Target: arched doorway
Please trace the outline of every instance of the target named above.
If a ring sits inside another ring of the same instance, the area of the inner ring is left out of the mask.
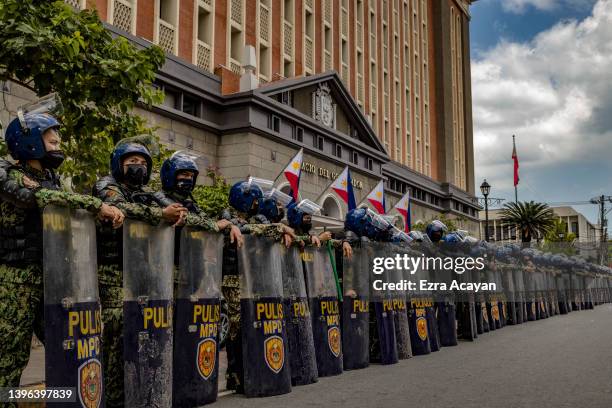
[[[323,216],[325,216],[339,220],[342,220],[342,212],[340,204],[336,198],[332,195],[328,195],[324,200],[322,206],[323,208],[321,212]]]

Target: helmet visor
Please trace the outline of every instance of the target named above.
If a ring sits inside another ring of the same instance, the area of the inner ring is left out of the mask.
[[[322,207],[310,200],[306,199],[303,199],[297,206],[297,208],[305,214],[307,214],[312,215],[320,212],[322,208]]]
[[[62,115],[63,111],[63,106],[60,98],[57,93],[51,93],[33,102],[20,106],[17,110],[17,115],[23,129],[28,128],[24,117],[29,114],[43,114],[47,113],[55,117]]]
[[[272,190],[267,191],[264,195],[266,198],[275,200],[278,204],[280,204],[284,207],[285,207],[292,201],[292,197],[275,188],[270,189]]]

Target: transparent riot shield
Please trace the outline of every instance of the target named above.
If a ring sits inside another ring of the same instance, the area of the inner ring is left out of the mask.
[[[477,333],[479,334],[488,333],[490,330],[490,325],[489,312],[487,306],[487,298],[484,292],[475,293],[476,305],[476,313]],[[481,270],[480,271],[476,270],[475,282],[484,283],[488,282],[488,270],[490,267],[490,263],[485,263],[485,269]]]
[[[123,308],[124,318],[124,367],[125,405],[131,407],[170,406],[172,402],[173,312],[173,287],[174,229],[169,225],[153,226],[136,220],[126,220],[123,229],[123,278],[124,300]]]
[[[317,365],[319,377],[331,376],[341,374],[343,370],[342,341],[340,326],[340,313],[336,280],[332,267],[329,253],[325,247],[318,248],[312,247],[306,247],[302,253],[302,256],[312,318],[312,323]]]
[[[580,294],[579,277],[574,271],[570,271],[570,297],[571,301],[572,311],[576,311],[580,310]]]
[[[503,271],[500,267],[499,261],[496,261],[496,267],[494,275],[496,287],[495,294],[495,300],[492,304],[492,315],[493,319],[498,325],[498,329],[506,325],[507,311],[504,292]]]
[[[533,275],[534,284],[535,300],[535,314],[536,320],[544,319],[545,317],[543,293],[543,279],[541,268],[539,265]]]
[[[390,282],[395,284],[396,288],[391,294],[394,324],[396,339],[398,359],[407,359],[412,356],[407,309],[407,293],[404,287],[404,268],[406,265],[404,261],[410,256],[404,242],[399,244],[390,244],[390,256],[395,257],[399,255],[401,260],[399,265],[394,265],[394,268],[390,270]]]
[[[373,313],[370,316],[370,361],[383,364],[394,364],[398,362],[398,356],[394,320],[393,299],[393,295],[388,285],[391,280],[391,271],[384,266],[378,275],[374,273],[370,274],[371,278],[370,293],[370,309]],[[377,242],[370,242],[373,251],[372,264],[370,270],[374,271],[375,266],[378,262],[377,260],[383,260],[392,256],[391,248],[389,243]]]
[[[443,262],[434,269],[435,275],[435,283],[443,283],[446,287],[441,287],[436,292],[435,312],[436,312],[440,344],[445,347],[457,345],[456,295],[454,291],[450,289],[453,282],[458,275],[455,270],[443,267],[447,259],[457,258],[460,255],[457,243],[444,243],[441,248],[442,250],[439,256]]]
[[[593,303],[594,281],[593,276],[589,274],[587,274],[584,279],[585,285],[585,303],[586,309],[592,309],[594,308]]]
[[[438,310],[436,303],[438,299],[438,289],[429,290],[429,284],[438,282],[439,271],[440,265],[438,262],[429,262],[425,267],[424,272],[426,277],[425,279],[428,286],[426,302],[426,313],[428,336],[430,344],[430,348],[432,352],[436,352],[440,350],[442,346],[440,338],[440,334],[438,326],[437,310]],[[430,261],[435,258],[441,259],[441,255],[436,247],[424,246],[424,254]]]
[[[291,379],[290,368],[286,358],[289,352],[282,300],[283,288],[280,245],[271,238],[245,235],[243,245],[238,251],[238,262],[240,277],[241,317],[242,347],[244,375],[244,392],[247,397],[259,397],[283,394],[291,392]]]
[[[526,320],[525,297],[525,290],[524,275],[522,266],[515,262],[512,266],[512,270],[515,286],[515,306],[517,318],[517,324],[523,324]]]
[[[218,382],[218,338],[221,308],[220,304],[221,286],[222,258],[224,240],[222,234],[207,232],[189,227],[185,227],[181,230],[179,264],[176,287],[174,339],[173,382],[173,406],[193,407],[214,402],[217,398]]]
[[[465,340],[472,341],[477,337],[477,329],[475,305],[475,301],[476,297],[474,291],[464,291],[457,298],[456,309],[457,307],[457,329],[458,337]],[[457,274],[455,279],[461,284],[469,284],[478,280],[472,277],[477,276],[478,271],[474,269],[468,270],[461,274]]]
[[[357,241],[353,246],[353,253],[351,258],[343,257],[343,290],[342,313],[342,331],[343,365],[345,370],[366,368],[369,364],[369,277],[372,272],[369,268],[371,257],[374,251],[367,241]]]
[[[43,244],[45,343],[45,375],[47,387],[73,387],[78,395],[77,404],[65,404],[71,406],[104,407],[102,370],[101,339],[101,312],[97,281],[96,248],[96,235],[94,219],[89,213],[83,210],[71,210],[63,207],[47,206],[43,213]]]
[[[567,297],[566,280],[564,277],[564,273],[557,268],[555,276],[555,281],[557,292],[558,307],[559,313],[564,315],[568,313]]]
[[[280,246],[282,271],[284,312],[289,350],[289,357],[292,385],[306,385],[317,381],[318,376],[312,326],[312,322],[304,278],[303,268],[300,250],[296,247]]]
[[[500,266],[503,286],[505,303],[504,306],[504,312],[506,319],[506,324],[511,325],[517,324],[516,296],[516,292],[515,285],[511,269],[508,264],[502,264]]]
[[[494,291],[492,292],[484,293],[486,313],[486,318],[490,331],[492,331],[501,328],[499,308],[498,304],[499,300],[498,293]],[[484,283],[498,283],[498,276],[497,265],[494,258],[491,262],[488,263],[486,270]]]
[[[427,314],[427,310],[433,306],[431,295],[426,286],[429,279],[428,272],[422,263],[415,264],[414,262],[412,268],[404,270],[404,278],[411,283],[411,288],[409,288],[407,304],[408,308],[408,318],[411,347],[413,355],[425,355],[431,353],[431,347],[429,339],[429,332]],[[423,259],[423,254],[421,245],[415,243],[411,245],[408,255],[415,260]],[[422,282],[426,285],[421,287]]]

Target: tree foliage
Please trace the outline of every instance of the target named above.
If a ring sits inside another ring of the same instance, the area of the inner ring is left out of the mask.
[[[528,202],[514,202],[506,203],[500,213],[500,220],[503,226],[516,227],[521,235],[521,241],[524,243],[530,243],[533,237],[544,237],[554,226],[555,217],[552,209],[546,203],[537,203],[532,201]]]
[[[418,222],[413,225],[411,229],[422,232],[425,232],[428,225],[435,220],[439,220],[446,225],[449,231],[455,231],[459,229],[457,224],[454,220],[449,218],[442,214],[441,214],[423,222]]]
[[[212,217],[217,217],[225,209],[229,207],[229,203],[228,201],[230,186],[222,176],[218,172],[216,168],[210,167],[207,170],[207,176],[211,178],[213,184],[209,186],[200,185],[196,186],[193,192],[193,195],[199,207],[208,215]]]
[[[139,101],[147,105],[163,102],[163,95],[151,87],[156,72],[164,62],[164,54],[159,47],[153,46],[139,51],[124,38],[113,38],[108,30],[104,28],[95,10],[76,12],[63,1],[33,0],[1,0],[0,8],[0,81],[11,80],[30,89],[40,96],[54,92],[58,92],[64,106],[64,113],[62,117],[63,148],[68,158],[61,169],[62,173],[70,177],[74,186],[83,189],[92,185],[97,176],[108,171],[109,155],[115,143],[122,138],[143,134],[153,134],[153,129],[147,127],[143,119],[131,112]]]

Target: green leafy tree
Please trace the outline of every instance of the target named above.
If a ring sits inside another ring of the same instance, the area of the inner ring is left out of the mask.
[[[426,228],[432,221],[436,220],[440,221],[446,225],[449,231],[455,231],[461,228],[458,228],[457,224],[454,219],[449,218],[444,215],[439,215],[432,218],[423,222],[418,222],[413,225],[411,229],[422,232],[425,232]]]
[[[574,255],[577,253],[574,243],[576,237],[575,233],[567,232],[567,225],[568,224],[557,218],[550,230],[546,233],[543,248],[544,251],[554,253],[563,253],[569,256]]]
[[[229,207],[229,203],[228,201],[230,186],[223,177],[219,174],[218,170],[210,166],[207,170],[207,176],[211,178],[212,182],[211,186],[200,185],[196,186],[193,192],[194,199],[200,208],[208,215],[212,217],[217,217],[225,209]]]
[[[555,217],[553,212],[547,204],[543,203],[536,203],[531,201],[529,202],[514,202],[506,203],[500,213],[500,220],[503,226],[516,227],[520,233],[523,244],[528,245],[531,241],[533,237],[544,237],[554,226]]]
[[[115,143],[122,138],[144,134],[153,135],[154,129],[147,127],[143,119],[131,112],[138,102],[149,106],[163,101],[163,94],[152,87],[156,72],[164,62],[164,55],[161,49],[155,46],[139,51],[124,38],[113,38],[108,30],[104,28],[95,10],[76,12],[62,1],[34,0],[0,0],[0,81],[10,80],[31,90],[40,96],[54,92],[58,92],[64,106],[62,118],[63,148],[69,158],[61,168],[63,173],[71,178],[73,186],[80,190],[90,187],[98,176],[107,172],[109,155]]]

